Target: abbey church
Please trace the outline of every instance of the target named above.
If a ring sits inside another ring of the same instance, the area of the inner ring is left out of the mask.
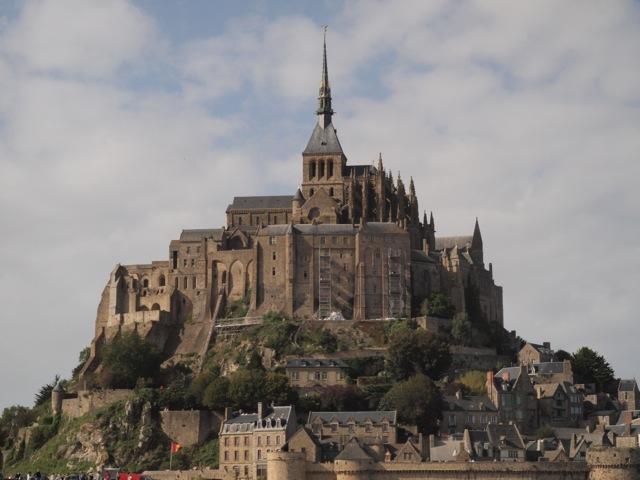
[[[171,355],[186,355],[199,352],[206,343],[211,327],[230,304],[243,304],[248,317],[258,317],[268,312],[304,319],[338,319],[370,320],[416,316],[421,302],[434,292],[446,293],[457,311],[465,311],[471,292],[486,321],[503,325],[502,288],[494,283],[491,264],[484,265],[482,238],[477,220],[470,236],[437,237],[433,214],[421,216],[415,185],[411,178],[407,188],[401,177],[395,178],[385,167],[382,156],[367,164],[350,164],[340,142],[332,121],[333,112],[325,42],[316,123],[302,154],[300,187],[291,195],[235,197],[226,210],[226,226],[221,228],[183,230],[179,238],[170,242],[167,259],[139,265],[117,265],[111,273],[98,308],[93,351],[120,332],[134,329],[155,342]],[[91,359],[84,368],[91,369]]]

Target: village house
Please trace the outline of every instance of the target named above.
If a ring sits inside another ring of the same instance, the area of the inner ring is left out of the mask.
[[[480,430],[486,428],[487,424],[492,423],[498,423],[498,410],[487,396],[464,396],[459,389],[454,396],[444,396],[444,404],[440,429],[441,433],[463,433],[465,429]]]
[[[527,366],[522,365],[515,367],[507,367],[502,369],[495,374],[491,371],[487,372],[486,390],[488,396],[493,404],[498,410],[499,423],[507,424],[512,423],[516,424],[521,432],[528,434],[533,432],[538,427],[536,394],[532,383],[528,375]]]
[[[518,363],[521,365],[529,365],[533,363],[537,363],[550,362],[554,360],[554,351],[551,349],[550,342],[545,342],[541,345],[527,342],[518,353]]]
[[[286,361],[285,371],[291,385],[298,389],[305,390],[321,388],[329,386],[344,385],[348,384],[347,366],[343,361],[338,359],[312,358],[291,358]]]
[[[534,385],[538,402],[539,418],[539,423],[553,426],[574,427],[578,427],[582,425],[583,411],[583,397],[573,384],[567,382],[546,383]]]

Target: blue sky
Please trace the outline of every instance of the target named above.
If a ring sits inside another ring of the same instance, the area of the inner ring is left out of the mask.
[[[535,1],[274,2],[26,0],[0,2],[0,220],[2,227],[0,286],[0,351],[17,369],[0,369],[0,406],[31,402],[34,391],[57,373],[68,375],[81,349],[91,341],[99,296],[115,263],[139,263],[166,258],[169,241],[185,228],[222,226],[225,209],[233,195],[294,193],[301,174],[300,154],[313,128],[321,57],[321,25],[329,23],[328,48],[336,127],[350,163],[370,163],[382,152],[387,167],[415,180],[421,207],[434,212],[438,235],[471,233],[476,215],[480,219],[487,261],[493,262],[495,280],[504,287],[505,325],[533,341],[550,340],[554,346],[572,351],[587,344],[607,356],[619,375],[640,377],[637,349],[638,319],[636,301],[640,279],[639,165],[640,73],[636,55],[640,45],[640,5],[636,2]]]

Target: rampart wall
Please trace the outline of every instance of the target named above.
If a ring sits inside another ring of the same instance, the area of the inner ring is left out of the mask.
[[[108,390],[80,390],[72,397],[62,399],[62,413],[70,417],[74,418],[82,416],[92,411],[109,405],[119,401],[128,399],[134,394],[133,390],[125,389],[112,389]]]
[[[172,411],[166,410],[161,412],[162,425],[162,429],[169,438],[184,447],[202,444],[211,433],[220,429],[221,421],[221,417],[213,412],[204,410],[190,410]]]

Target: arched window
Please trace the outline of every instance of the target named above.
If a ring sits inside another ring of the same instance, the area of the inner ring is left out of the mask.
[[[160,307],[158,303],[154,303],[152,306],[151,310],[160,310]]]
[[[318,177],[320,178],[324,177],[325,171],[325,165],[324,160],[320,160],[318,163]]]
[[[329,189],[329,196],[333,197],[334,195],[334,188],[332,187],[330,188]]]
[[[243,223],[243,221],[242,217],[238,217],[238,224],[240,227]]]
[[[329,177],[333,177],[333,161],[328,161],[327,166],[327,176]]]
[[[175,288],[178,289],[179,287],[179,278],[177,277],[175,277]]]
[[[185,276],[183,279],[183,288],[186,289],[188,288],[188,278]]]
[[[192,279],[192,288],[195,289],[196,289],[197,282],[197,278],[195,275]]]
[[[164,275],[162,273],[159,278],[159,286],[163,287],[164,286],[166,285],[166,280]]]
[[[144,288],[148,288],[149,284],[149,282],[148,278],[144,278],[143,281],[143,286]]]
[[[314,178],[316,174],[316,163],[313,159],[309,164],[309,178]]]
[[[314,194],[314,190],[312,187],[310,190],[310,196],[313,196]]]

